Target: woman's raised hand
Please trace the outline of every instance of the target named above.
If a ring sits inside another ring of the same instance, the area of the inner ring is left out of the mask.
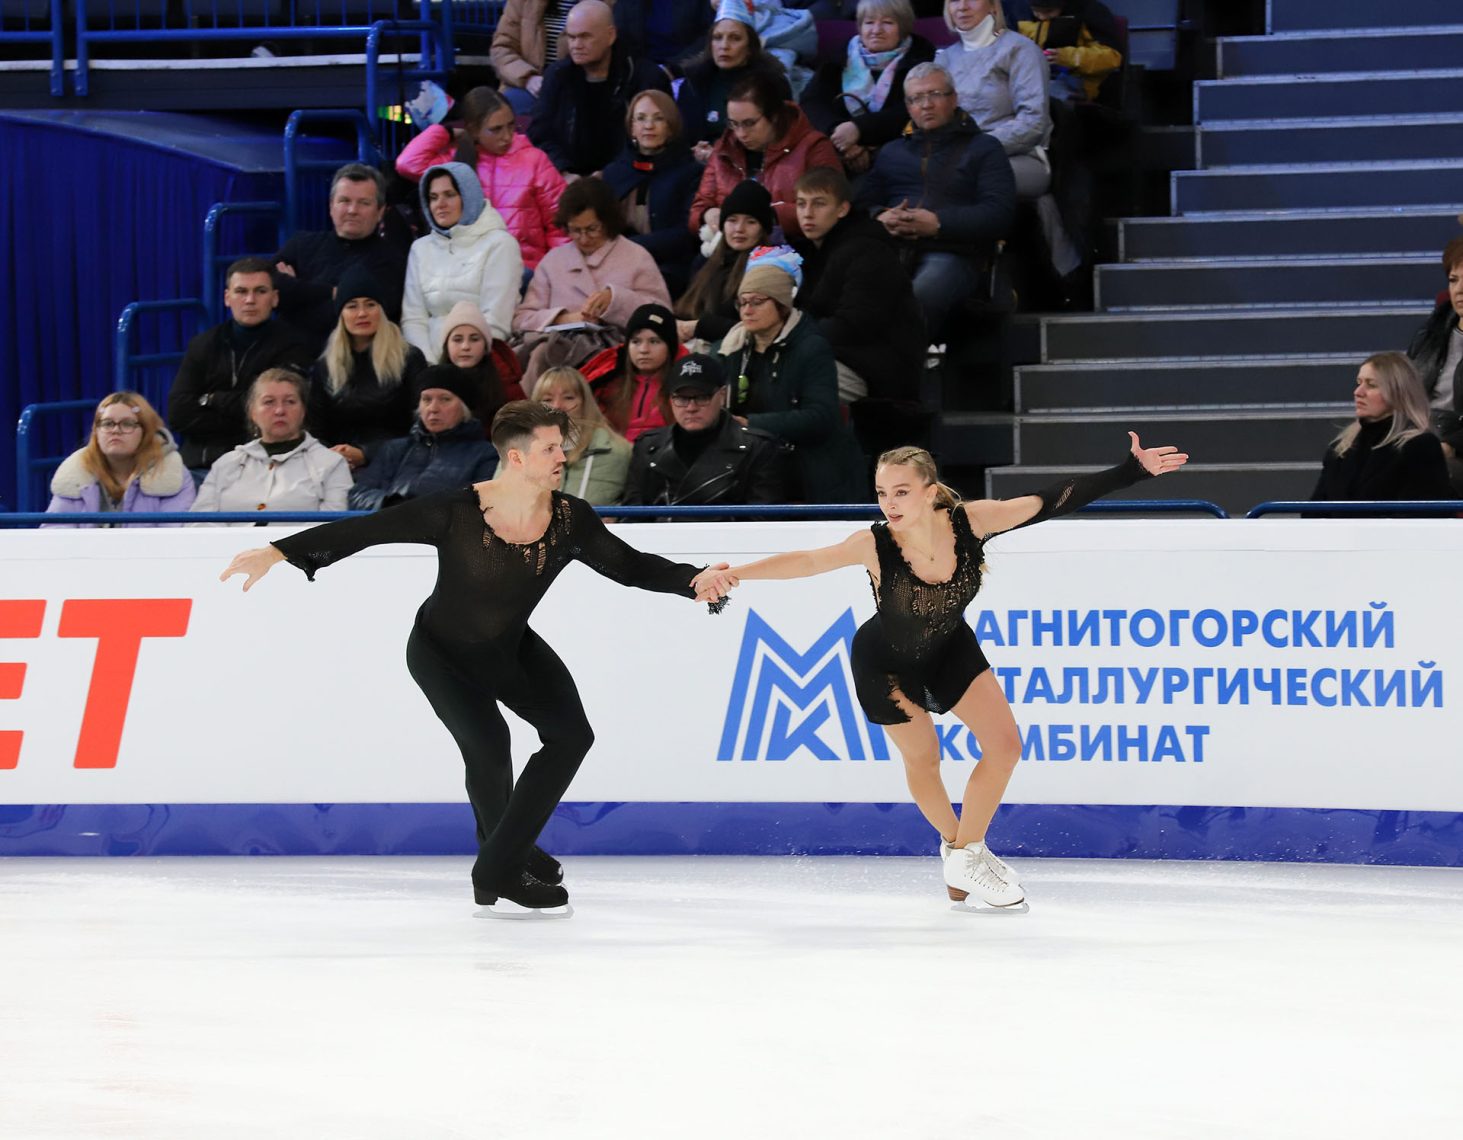
[[[731,564],[723,562],[706,568],[692,579],[691,586],[696,592],[695,602],[713,602],[729,595],[731,590],[739,584],[738,579],[727,572]]]
[[[1130,430],[1131,447],[1132,453],[1150,475],[1157,476],[1174,471],[1186,464],[1189,458],[1188,454],[1179,452],[1177,448],[1172,446],[1165,446],[1153,448],[1142,448],[1138,435]]]
[[[243,586],[245,593],[256,582],[264,576],[274,564],[284,559],[284,555],[275,547],[271,545],[266,547],[247,550],[236,555],[228,567],[220,576],[220,581],[225,582],[233,576],[241,574],[246,575],[246,580]]]

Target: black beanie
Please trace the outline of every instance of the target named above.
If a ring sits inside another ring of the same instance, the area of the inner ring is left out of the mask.
[[[471,372],[451,364],[438,364],[427,367],[417,374],[412,383],[413,395],[418,398],[425,389],[446,389],[459,398],[467,407],[470,414],[474,414],[481,395],[477,380]]]
[[[337,283],[334,304],[337,320],[348,301],[358,298],[368,298],[374,300],[385,310],[389,311],[392,307],[388,302],[386,291],[372,274],[361,266],[352,266],[346,270]]]
[[[734,214],[741,214],[753,217],[761,224],[765,232],[764,237],[771,234],[775,224],[772,197],[765,187],[753,180],[745,180],[734,187],[721,204],[721,220],[723,227],[727,218]]]
[[[647,303],[639,307],[633,312],[626,325],[625,337],[627,344],[639,330],[651,330],[668,345],[670,361],[675,359],[679,345],[676,318],[670,310],[659,304]]]

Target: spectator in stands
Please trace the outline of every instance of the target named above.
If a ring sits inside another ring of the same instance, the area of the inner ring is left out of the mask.
[[[871,395],[881,399],[916,399],[927,345],[922,312],[893,240],[884,228],[863,212],[852,212],[849,183],[840,171],[819,167],[806,172],[796,185],[796,206],[804,239],[793,244],[803,258],[803,282],[798,294],[799,309],[815,321],[837,358],[839,397],[845,404]]]
[[[814,322],[794,307],[793,298],[801,278],[798,255],[787,246],[755,250],[741,284],[738,299],[741,320],[722,341],[717,351],[725,374],[734,378],[728,410],[744,425],[775,436],[794,447],[793,496],[812,503],[858,502],[866,497],[864,463],[857,444],[842,416],[838,399],[836,358]]]
[[[477,401],[471,408],[473,416],[483,427],[485,439],[496,411],[507,402],[524,399],[525,395],[517,378],[516,366],[512,377],[504,377],[498,366],[500,359],[512,360],[512,355],[505,345],[502,354],[493,352],[494,339],[483,315],[472,302],[464,301],[454,306],[442,323],[445,332],[438,356],[439,362],[452,364],[467,374],[468,382],[477,394]]]
[[[684,290],[698,249],[696,238],[687,228],[686,221],[701,173],[681,133],[681,118],[674,102],[664,92],[649,90],[635,97],[625,119],[629,141],[624,152],[604,169],[603,180],[620,199],[627,226],[625,234],[652,254],[671,294]]]
[[[711,344],[720,340],[739,320],[736,297],[751,252],[759,246],[772,244],[775,225],[771,196],[763,185],[748,179],[735,187],[722,203],[718,242],[676,306],[678,337],[682,343],[695,339]]]
[[[409,143],[395,162],[400,175],[417,182],[430,168],[454,161],[473,168],[490,206],[501,215],[510,233],[517,239],[525,269],[532,271],[550,247],[566,243],[567,238],[552,221],[566,183],[547,155],[516,130],[513,108],[491,87],[477,87],[468,92],[459,105],[464,125],[451,133],[443,125],[430,126]]]
[[[47,513],[62,514],[108,512],[147,514],[188,510],[198,492],[166,426],[147,400],[135,392],[119,391],[104,397],[97,408],[89,442],[64,460],[53,475]],[[45,526],[70,527],[108,525],[91,523],[52,523]]]
[[[814,126],[828,135],[850,173],[861,173],[869,168],[875,148],[899,136],[910,120],[903,93],[904,78],[914,65],[933,60],[936,48],[928,39],[914,33],[915,16],[909,0],[859,0],[856,36],[850,39],[845,60],[823,64],[803,94],[802,105]]]
[[[1056,203],[1050,193],[1052,178],[1047,148],[1051,134],[1048,63],[1041,49],[1023,35],[1009,30],[999,0],[945,0],[945,19],[960,40],[938,50],[935,60],[951,75],[960,108],[1002,145],[1010,161],[1019,200],[1033,200],[1054,272],[1064,279],[1082,267],[1082,253],[1068,235]]]
[[[272,259],[279,275],[280,315],[303,335],[313,351],[320,350],[335,321],[335,288],[349,268],[363,269],[379,282],[387,317],[398,321],[408,250],[380,232],[387,205],[385,181],[379,170],[356,162],[340,167],[334,174],[330,194],[331,231],[295,233]]]
[[[490,62],[500,81],[502,93],[518,115],[531,115],[549,64],[564,57],[566,45],[562,33],[575,0],[506,0],[491,41]]]
[[[690,226],[694,233],[705,224],[713,235],[719,227],[722,200],[740,183],[750,177],[768,188],[782,233],[788,237],[800,236],[793,202],[795,182],[802,173],[813,166],[842,167],[838,153],[826,136],[814,129],[798,105],[785,101],[778,85],[761,74],[751,74],[739,82],[728,96],[727,129],[715,145],[691,208]]]
[[[168,413],[174,429],[184,436],[180,458],[200,483],[214,460],[248,439],[244,410],[245,397],[253,378],[271,367],[289,367],[306,374],[314,354],[289,325],[271,319],[280,300],[270,262],[254,257],[237,260],[227,268],[224,301],[231,318],[193,337],[189,344],[169,392]]]
[[[611,8],[601,0],[581,0],[570,11],[564,37],[568,44],[567,55],[548,70],[528,135],[570,181],[600,172],[619,152],[625,114],[633,97],[646,89],[671,90],[667,75],[647,60],[636,58],[618,41]]]
[[[686,352],[679,344],[674,316],[668,308],[659,304],[646,304],[636,310],[626,325],[625,344],[607,348],[585,363],[581,371],[610,427],[633,443],[644,431],[667,424],[661,388],[673,362]]]
[[[412,381],[427,364],[421,352],[407,342],[399,326],[387,318],[383,289],[364,271],[352,270],[341,280],[336,304],[337,324],[314,368],[309,404],[310,423],[354,471],[368,462],[376,445],[409,432],[413,414]]]
[[[539,265],[514,316],[513,328],[520,335],[520,356],[525,358],[526,388],[546,366],[558,363],[578,364],[603,347],[623,341],[626,322],[640,306],[651,303],[669,306],[669,294],[651,253],[623,236],[623,211],[613,191],[601,179],[587,179],[570,184],[562,198],[555,222],[569,234],[571,243],[551,250]],[[556,325],[584,325],[557,338],[541,335]]]
[[[771,504],[785,502],[785,448],[775,437],[744,425],[725,410],[726,382],[717,357],[697,353],[675,362],[666,385],[673,424],[649,430],[635,441],[623,502],[627,504],[697,505],[715,504]]]
[[[718,18],[740,9],[760,39],[763,52],[782,65],[795,101],[811,77],[810,65],[815,62],[819,48],[818,30],[812,14],[777,0],[731,0],[725,3],[712,0],[711,6],[718,11]]]
[[[751,15],[743,2],[722,4],[712,26],[707,50],[688,64],[676,97],[688,139],[693,144],[696,160],[703,164],[710,160],[714,143],[726,130],[727,99],[732,88],[748,75],[761,74],[780,87],[782,100],[792,100],[792,91],[781,63],[764,52]]]
[[[603,416],[584,377],[573,367],[557,366],[543,371],[534,388],[533,398],[569,415],[572,427],[561,484],[562,491],[596,505],[611,505],[619,502],[623,494],[632,446],[609,425]]]
[[[497,452],[485,437],[482,423],[471,412],[482,400],[470,374],[448,363],[426,367],[413,381],[417,396],[417,412],[407,437],[386,441],[377,449],[370,464],[362,469],[349,493],[348,502],[352,510],[374,510],[437,491],[447,490],[490,479],[497,468]]]
[[[619,35],[633,54],[663,66],[672,74],[681,74],[687,61],[704,48],[715,4],[709,6],[702,0],[614,0],[613,17]]]
[[[913,121],[913,132],[882,147],[856,198],[859,206],[877,209],[876,219],[902,246],[929,337],[939,342],[946,335],[947,315],[962,301],[977,294],[997,241],[1005,235],[1013,218],[1016,192],[1010,163],[997,139],[984,133],[957,104],[950,73],[936,62],[913,67],[905,81],[905,96]]]
[[[1017,26],[1019,31],[1041,48],[1050,68],[1050,90],[1052,97],[1066,101],[1095,101],[1104,79],[1122,66],[1121,39],[1117,23],[1111,11],[1099,0],[1050,0],[1032,6],[1032,19],[1021,21]]]
[[[1429,500],[1453,498],[1440,441],[1429,431],[1426,393],[1414,367],[1404,354],[1394,352],[1371,355],[1359,369],[1354,395],[1356,418],[1333,440],[1324,458],[1322,472],[1311,498],[1315,501]]]
[[[1407,354],[1418,370],[1429,404],[1433,431],[1440,437],[1454,493],[1463,498],[1463,404],[1463,235],[1452,240],[1444,249],[1442,259],[1447,279],[1447,297],[1439,302],[1431,316],[1414,337]]]
[[[402,330],[407,339],[432,363],[445,334],[443,319],[460,300],[474,303],[483,313],[496,339],[507,340],[523,280],[523,265],[517,242],[508,231],[500,214],[487,203],[473,168],[454,162],[428,169],[421,183],[422,206],[431,231],[412,244],[402,304]]]
[[[195,511],[337,511],[346,509],[352,481],[346,458],[327,448],[305,430],[307,383],[302,377],[286,369],[270,369],[256,378],[249,389],[246,407],[248,421],[255,438],[219,458],[211,468],[190,510]]]

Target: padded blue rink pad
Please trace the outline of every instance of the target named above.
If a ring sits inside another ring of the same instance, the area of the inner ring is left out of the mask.
[[[1001,807],[991,829],[991,843],[1000,853],[1021,857],[1284,861],[1463,867],[1463,813],[1340,809],[1014,804]],[[0,805],[0,856],[201,855],[469,855],[475,850],[472,815],[466,804],[344,804]],[[922,855],[934,852],[934,835],[913,804],[721,803],[565,803],[556,811],[540,842],[557,855]]]

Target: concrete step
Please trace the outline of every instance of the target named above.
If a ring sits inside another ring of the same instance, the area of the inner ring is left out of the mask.
[[[1238,211],[1287,210],[1345,210],[1405,206],[1449,206],[1463,199],[1463,160],[1253,167],[1174,172],[1171,176],[1172,214],[1183,216]]]
[[[1220,37],[1216,42],[1216,57],[1220,77],[1368,72],[1381,70],[1440,69],[1455,68],[1463,57],[1463,26],[1432,29],[1423,35],[1416,29],[1372,26],[1344,31],[1285,33],[1263,36]],[[1381,23],[1373,16],[1367,24]]]
[[[1340,304],[1417,304],[1421,309],[1444,281],[1435,255],[1414,255],[1409,257],[1336,260],[1263,260],[1152,262],[1098,266],[1095,277],[1096,309],[1109,312],[1268,305],[1306,306]]]
[[[1372,28],[1383,23],[1393,27],[1420,28],[1431,26],[1458,26],[1463,19],[1456,0],[1414,0],[1389,7],[1381,13],[1372,0],[1291,0],[1267,0],[1267,31],[1272,33],[1293,31]]]
[[[1252,507],[1268,500],[1309,500],[1320,473],[1319,457],[1315,463],[1237,464],[1215,464],[1191,462],[1186,468],[1157,482],[1147,481],[1109,496],[1115,499],[1201,499],[1218,504],[1233,516],[1241,517]],[[986,496],[996,498],[1010,498],[1033,492],[1069,476],[1092,471],[1093,467],[1009,466],[986,471]]]
[[[1318,215],[1309,211],[1293,213],[1260,212],[1194,217],[1125,219],[1119,222],[1118,245],[1120,259],[1125,262],[1217,257],[1298,257],[1381,253],[1437,255],[1459,229],[1458,214],[1463,211],[1463,198],[1450,208],[1417,207],[1404,209],[1329,213]]]
[[[1021,365],[1014,370],[1014,395],[1016,412],[1127,410],[1139,415],[1144,410],[1215,408],[1223,406],[1273,404],[1278,406],[1330,403],[1345,399],[1354,384],[1361,356],[1309,357],[1187,362],[1166,361]]]
[[[1022,414],[1015,418],[1015,463],[1033,465],[1105,465],[1121,454],[1128,430],[1137,433],[1145,446],[1172,445],[1207,463],[1320,462],[1328,443],[1355,413],[1350,403],[1284,410],[1257,408],[1204,411]]]
[[[1427,304],[1398,308],[1341,308],[1330,310],[1281,309],[1220,313],[1112,314],[1077,314],[1042,318],[1035,326],[1036,345],[1021,341],[1019,348],[1036,351],[1015,356],[1021,362],[1094,361],[1292,356],[1310,354],[1359,354],[1358,360],[1374,352],[1405,346],[1431,310]]]
[[[1223,121],[1204,125],[1196,130],[1196,158],[1199,169],[1264,165],[1373,163],[1454,158],[1463,153],[1463,114],[1394,116],[1293,121]]]
[[[1463,72],[1455,64],[1452,68],[1397,71],[1371,71],[1318,76],[1297,74],[1196,81],[1194,85],[1194,122],[1205,124],[1221,120],[1286,120],[1428,113],[1439,114],[1463,112]]]

